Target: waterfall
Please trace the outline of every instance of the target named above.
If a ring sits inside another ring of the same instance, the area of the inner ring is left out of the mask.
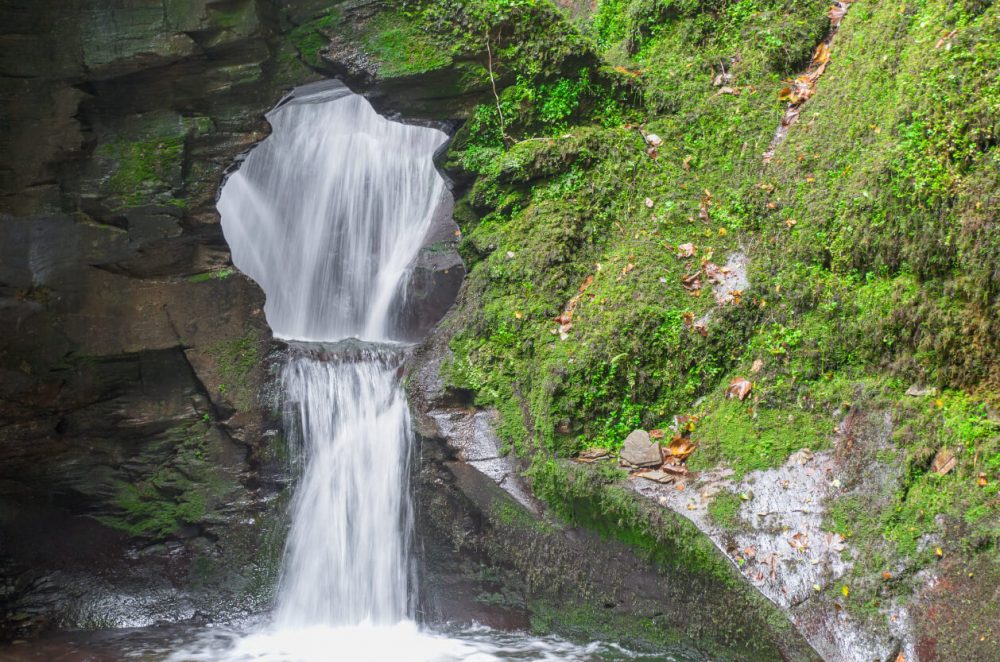
[[[266,316],[275,334],[289,340],[289,357],[282,372],[285,424],[297,477],[275,611],[268,625],[248,632],[209,628],[197,641],[170,654],[168,662],[328,662],[332,660],[429,662],[522,660],[591,660],[632,658],[623,648],[593,642],[579,647],[555,638],[496,632],[479,626],[422,628],[413,619],[414,590],[409,550],[414,529],[407,470],[413,441],[408,410],[398,376],[405,349],[396,339],[406,336],[393,315],[405,301],[409,269],[428,232],[445,186],[431,159],[446,137],[441,131],[389,122],[340,84],[326,83],[300,88],[267,116],[275,130],[227,181],[218,205],[236,266],[259,282],[267,295]]]
[[[391,346],[395,333],[393,314],[403,300],[410,266],[422,244],[445,187],[431,157],[447,137],[438,130],[392,122],[378,115],[365,100],[338,83],[325,83],[301,88],[267,116],[275,133],[258,146],[225,184],[218,206],[235,265],[261,285],[267,296],[265,314],[276,336],[296,341],[282,376],[286,407],[285,422],[302,475],[297,483],[274,620],[279,628],[395,624],[411,615],[408,548],[413,529],[407,471],[411,440],[407,404],[397,377],[400,350]],[[367,341],[344,344],[346,337]]]
[[[275,132],[249,155],[242,167],[228,179],[217,204],[236,267],[259,283],[267,296],[265,314],[277,337],[306,341],[329,341],[352,337],[373,341],[394,340],[394,314],[405,294],[408,271],[421,246],[443,193],[444,182],[433,165],[432,154],[447,139],[442,131],[389,121],[377,114],[363,97],[353,94],[341,84],[327,82],[301,88],[267,116]]]
[[[295,356],[286,367],[283,382],[290,405],[285,429],[294,429],[302,446],[296,450],[304,457],[305,470],[296,491],[277,612],[277,623],[283,626],[353,624],[358,623],[393,624],[408,616],[408,545],[412,530],[407,469],[411,436],[407,405],[396,377],[396,354],[378,349],[360,349],[355,356],[334,360],[318,360],[311,356]]]

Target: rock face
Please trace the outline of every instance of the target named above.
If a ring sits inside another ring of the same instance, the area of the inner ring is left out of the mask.
[[[50,626],[83,627],[139,626],[162,620],[210,619],[261,608],[274,587],[282,540],[286,476],[282,437],[267,389],[276,346],[264,319],[262,291],[233,268],[214,204],[226,170],[269,131],[263,116],[290,87],[320,78],[301,62],[309,21],[325,21],[340,3],[314,0],[141,0],[137,2],[14,0],[0,10],[0,280],[0,428],[0,640],[31,635]],[[456,252],[449,195],[416,266],[399,322],[417,339],[449,308],[465,273]],[[362,56],[349,44],[335,53],[327,51],[325,72],[344,71]],[[412,102],[427,85],[409,80],[399,106],[409,116],[424,117]],[[369,15],[361,6],[345,13],[344,32]]]
[[[661,465],[663,461],[659,444],[651,440],[649,434],[643,430],[634,430],[624,441],[620,456],[623,461],[637,467],[648,467]]]
[[[280,510],[268,505],[282,478],[267,434],[271,424],[260,398],[271,341],[262,313],[263,295],[255,284],[232,270],[213,203],[226,166],[267,133],[262,114],[280,93],[268,6],[252,0],[105,2],[5,2],[0,19],[0,115],[0,322],[5,330],[0,345],[0,638],[25,636],[53,624],[75,627],[134,625],[245,610],[266,598],[271,529]]]

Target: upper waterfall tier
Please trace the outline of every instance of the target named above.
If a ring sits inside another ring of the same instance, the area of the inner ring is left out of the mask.
[[[397,340],[393,316],[405,298],[409,270],[424,240],[444,191],[444,182],[432,163],[432,154],[446,141],[445,133],[435,129],[392,122],[378,115],[366,100],[339,83],[329,82],[301,88],[268,115],[274,133],[257,147],[225,184],[218,205],[235,265],[259,283],[267,295],[266,316],[276,336],[288,339],[319,341],[355,337],[373,341]]]

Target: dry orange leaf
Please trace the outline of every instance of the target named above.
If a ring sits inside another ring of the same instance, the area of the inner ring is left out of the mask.
[[[729,398],[737,397],[742,402],[752,390],[752,383],[743,377],[736,377],[731,381],[729,386],[726,391],[726,397]]]
[[[985,487],[988,485],[988,481],[986,473],[980,472],[978,476],[977,483],[978,487]]]
[[[700,290],[702,286],[699,274],[695,273],[681,278],[682,285],[688,290],[694,292]]]
[[[673,457],[682,460],[686,459],[696,449],[696,445],[686,438],[681,436],[676,436],[671,442],[668,447],[668,450]]]
[[[647,431],[651,439],[660,439],[664,438],[665,434],[662,429],[655,429]]]
[[[813,63],[816,65],[822,65],[828,63],[830,59],[830,50],[829,45],[825,43],[821,43],[816,50],[813,57]]]

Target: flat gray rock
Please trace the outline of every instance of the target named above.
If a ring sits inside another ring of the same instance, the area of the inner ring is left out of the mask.
[[[651,440],[647,432],[642,430],[635,430],[625,439],[620,455],[621,459],[629,464],[639,467],[659,466],[663,462],[659,444]]]

